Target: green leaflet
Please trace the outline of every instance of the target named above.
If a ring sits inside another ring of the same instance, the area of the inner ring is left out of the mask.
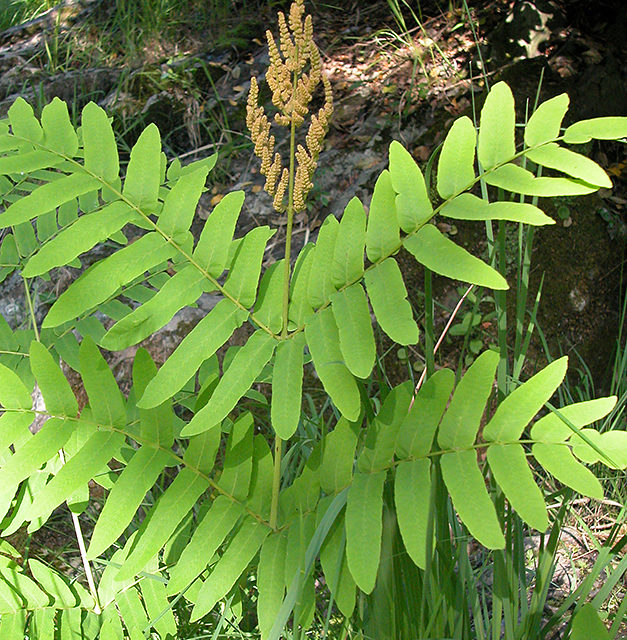
[[[361,472],[370,472],[382,470],[390,466],[393,460],[396,439],[402,422],[408,412],[412,396],[411,389],[411,382],[408,381],[393,388],[387,396],[378,414],[368,427],[362,451],[357,459],[357,469]]]
[[[500,273],[456,244],[441,233],[434,224],[426,224],[416,234],[406,237],[403,242],[406,249],[422,264],[436,273],[450,278],[472,283],[498,290],[508,289],[507,282]]]
[[[341,613],[348,618],[352,615],[356,600],[356,586],[349,570],[345,554],[346,538],[345,524],[343,516],[336,519],[324,541],[320,554],[320,561],[327,585]],[[316,515],[323,516],[328,506],[321,501]]]
[[[359,426],[355,423],[351,423],[342,416],[338,421],[333,431],[326,436],[323,456],[319,475],[321,488],[328,495],[339,493],[343,489],[350,485],[353,474],[353,461],[358,438]]]
[[[496,168],[492,171],[486,173],[484,178],[487,184],[518,194],[543,197],[584,195],[595,192],[598,187],[574,180],[566,178],[535,177],[531,172],[519,166],[510,163]]]
[[[256,320],[262,323],[275,333],[280,333],[282,326],[282,313],[283,287],[285,276],[285,270],[284,268],[285,260],[281,259],[270,266],[264,273],[261,279],[256,303],[253,312]]]
[[[526,151],[526,157],[534,163],[560,171],[572,177],[600,187],[611,188],[612,182],[604,170],[594,161],[582,155],[561,147],[554,143],[548,143],[539,148]]]
[[[125,625],[130,640],[141,640],[144,635],[142,630],[148,626],[148,619],[141,600],[136,589],[131,588],[121,592],[115,596],[115,601]]]
[[[247,506],[250,511],[259,515],[266,520],[269,518],[273,481],[273,457],[264,436],[258,433],[253,439],[252,468],[249,494],[247,500]]]
[[[123,397],[118,387],[112,372],[91,337],[84,337],[80,347],[79,354],[83,383],[89,399],[93,419],[99,426],[107,426],[124,427],[128,421]]]
[[[338,329],[340,346],[344,361],[350,372],[358,378],[367,378],[370,374],[374,365],[376,354],[376,349],[370,313],[365,293],[360,283],[356,283],[331,295],[331,306]]]
[[[121,201],[116,201],[93,213],[82,216],[43,246],[27,263],[22,274],[28,278],[43,274],[55,267],[66,265],[83,253],[109,238],[127,224],[136,214],[127,204]]]
[[[177,633],[177,624],[172,611],[172,607],[167,598],[166,590],[166,586],[160,579],[157,557],[154,557],[147,568],[151,576],[153,575],[156,577],[146,577],[140,582],[140,586],[143,599],[151,625],[160,635],[161,638],[176,637]]]
[[[273,533],[266,538],[261,549],[257,577],[257,585],[259,593],[257,604],[257,613],[262,640],[266,639],[272,627],[282,603],[285,591],[284,580],[286,547],[287,539],[283,532]]]
[[[167,324],[178,311],[184,307],[192,304],[202,295],[205,278],[193,265],[187,265],[166,282],[156,294],[149,300],[113,325],[100,341],[102,347],[109,350],[121,350],[138,343],[154,333]]]
[[[62,177],[38,187],[30,194],[21,198],[9,206],[4,213],[0,214],[0,229],[26,222],[48,212],[78,196],[99,188],[100,182],[95,178],[83,172]]]
[[[135,242],[95,264],[73,283],[55,302],[43,322],[43,327],[48,328],[57,326],[75,318],[87,310],[96,306],[115,294],[121,287],[143,274],[148,270],[176,254],[176,249],[157,233],[148,233]]]
[[[221,435],[221,429],[219,425],[190,438],[188,445],[183,457],[184,463],[187,467],[201,474],[208,475],[214,467],[216,455],[220,445]]]
[[[168,595],[173,595],[181,591],[194,581],[205,568],[244,512],[241,504],[232,501],[224,496],[217,496],[212,505],[199,522],[190,541],[186,546],[177,563],[170,571],[170,578],[167,588]]]
[[[353,197],[346,206],[341,218],[334,249],[331,270],[331,281],[335,288],[339,288],[350,282],[356,281],[362,277],[364,269],[364,253],[366,238],[366,214],[362,203],[357,197]]]
[[[374,263],[384,258],[397,250],[400,246],[400,237],[399,224],[396,214],[396,194],[393,188],[390,174],[388,170],[382,171],[375,184],[373,195],[371,200],[366,233],[366,253],[369,260]]]
[[[348,493],[345,521],[346,525],[346,553],[348,566],[357,586],[366,593],[371,593],[374,588],[380,560],[382,527],[383,487],[387,472],[386,470],[373,473],[356,473]]]
[[[116,455],[124,439],[123,434],[107,431],[99,431],[92,435],[76,454],[72,456],[62,468],[36,496],[29,510],[27,519],[31,521],[48,514],[81,487],[85,484]]]
[[[328,215],[320,228],[319,233],[311,259],[307,292],[309,304],[316,309],[328,302],[330,296],[335,290],[332,277],[333,270],[329,268],[333,263],[335,247],[339,229],[339,223],[333,215]]]
[[[394,141],[390,144],[389,153],[389,168],[393,187],[397,194],[395,204],[398,221],[401,228],[405,233],[411,233],[432,216],[433,210],[426,189],[425,181],[422,173],[410,154],[399,142]]]
[[[450,369],[441,369],[426,380],[416,396],[408,414],[401,424],[396,443],[396,452],[399,458],[420,458],[425,456],[430,452],[434,435],[445,409],[456,378],[454,374]]]
[[[200,197],[205,185],[209,168],[205,167],[180,177],[166,197],[158,222],[158,227],[162,233],[178,242],[189,231]]]
[[[14,135],[25,140],[37,143],[41,143],[43,139],[43,131],[38,120],[34,116],[33,108],[23,98],[18,97],[8,110],[8,117]]]
[[[213,277],[218,278],[222,273],[226,265],[230,246],[236,223],[244,201],[245,195],[243,191],[236,191],[228,194],[218,203],[206,221],[197,244],[193,253],[194,260]]]
[[[532,446],[532,452],[538,463],[549,473],[562,483],[570,487],[581,494],[599,500],[603,499],[603,490],[601,484],[591,471],[575,460],[573,455],[568,447],[562,444],[542,443],[537,443]]]
[[[35,582],[25,575],[19,567],[15,568],[7,566],[0,566],[0,575],[3,579],[0,582],[5,583],[11,586],[15,592],[19,593],[21,597],[25,602],[28,608],[33,609],[46,607],[50,603],[50,598],[39,588]],[[1,614],[6,612],[0,611]]]
[[[302,396],[303,368],[305,339],[302,332],[289,339],[280,341],[277,347],[275,358],[272,381],[271,422],[274,430],[278,437],[285,440],[289,439],[295,432],[300,419]]]
[[[23,409],[29,410],[32,406],[32,399],[30,393],[16,373],[4,365],[0,364],[0,403],[4,409],[8,410]]]
[[[143,396],[137,403],[140,408],[148,408],[157,406],[177,393],[195,373],[203,362],[211,357],[229,338],[235,329],[242,325],[249,314],[236,307],[229,299],[220,301],[185,337],[159,370],[155,378],[150,381]]]
[[[17,488],[18,484],[33,474],[44,464],[54,457],[65,444],[76,427],[76,423],[62,418],[49,418],[35,436],[31,438],[23,445],[16,449],[15,453],[0,466],[0,486],[5,490]]]
[[[153,486],[160,474],[171,459],[168,452],[144,444],[133,456],[116,481],[105,503],[92,534],[87,556],[90,560],[97,557],[117,540],[129,524],[140,506],[146,494]]]
[[[258,329],[248,340],[246,344],[238,351],[229,367],[220,380],[209,401],[192,419],[180,434],[186,437],[201,432],[220,423],[235,406],[240,399],[250,388],[272,356],[277,343],[274,337]]]
[[[439,194],[443,199],[447,199],[460,192],[467,190],[475,182],[474,160],[475,156],[476,136],[475,128],[472,122],[466,115],[455,121],[445,139],[439,158],[437,177],[437,189]]]
[[[217,602],[227,594],[253,558],[257,553],[264,540],[271,530],[266,526],[259,523],[251,518],[246,518],[226,550],[207,579],[198,592],[191,616],[192,621],[197,620],[211,611]]]
[[[245,235],[235,254],[229,275],[224,285],[224,290],[245,308],[251,307],[255,301],[261,266],[266,244],[275,232],[267,226],[261,226],[253,229]]]
[[[159,130],[155,124],[151,124],[143,130],[131,151],[129,163],[127,169],[122,192],[124,197],[134,205],[140,208],[153,207],[157,204],[161,179],[161,143]]]
[[[310,305],[307,292],[311,267],[313,262],[315,247],[314,243],[308,243],[303,247],[298,256],[294,268],[290,284],[290,299],[288,311],[288,316],[291,324],[290,329],[303,326],[309,316],[313,313],[313,309]]]
[[[532,527],[542,532],[548,527],[548,519],[543,495],[535,482],[527,461],[522,445],[516,444],[504,445],[494,444],[487,449],[487,459],[494,477],[512,506],[524,521]]]
[[[78,139],[74,128],[71,124],[66,103],[56,97],[42,109],[41,122],[44,134],[43,145],[51,150],[69,157],[75,156],[78,149]]]
[[[82,110],[82,133],[84,149],[85,167],[88,171],[100,177],[110,184],[115,182],[119,175],[119,163],[117,147],[114,133],[105,111],[93,102],[89,102]]]
[[[419,336],[418,327],[413,318],[412,308],[407,299],[407,293],[398,264],[393,258],[388,258],[365,273],[365,282],[368,295],[378,323],[383,331],[394,341],[402,345],[417,344]]]
[[[612,396],[573,404],[560,408],[559,413],[576,427],[580,428],[601,419],[613,409],[617,400],[616,396]],[[547,443],[563,441],[573,433],[570,427],[555,413],[551,412],[534,423],[530,433],[532,439]]]
[[[33,152],[1,157],[0,158],[0,176],[12,174],[29,174],[37,170],[49,168],[62,164],[64,160],[61,156],[55,155],[46,151],[33,151]]]
[[[463,449],[473,446],[485,408],[486,403],[490,395],[497,365],[499,360],[499,353],[489,350],[479,356],[470,367],[457,386],[449,407],[441,422],[438,434],[438,443],[442,449]]]
[[[424,570],[427,562],[426,554],[427,544],[427,528],[431,491],[431,461],[426,459],[403,462],[397,466],[394,487],[394,496],[399,529],[405,546],[409,555],[417,566]]]
[[[356,420],[361,410],[361,402],[358,388],[354,378],[344,363],[339,343],[338,329],[331,309],[327,307],[308,320],[305,329],[306,340],[311,354],[316,371],[325,389],[341,413],[349,420]]]
[[[32,341],[30,347],[30,361],[31,369],[36,379],[45,402],[47,411],[52,414],[59,414],[69,417],[75,417],[78,412],[78,404],[70,386],[60,368],[48,351],[40,342]]]
[[[491,88],[481,112],[477,148],[478,159],[484,171],[510,160],[515,154],[515,111],[514,98],[508,85],[504,82],[499,82]]]
[[[564,134],[564,141],[569,144],[580,144],[588,142],[592,139],[612,140],[627,137],[627,117],[613,117],[602,117],[584,120],[575,123],[567,128]]]
[[[584,429],[580,431],[606,455],[602,456],[586,442],[576,434],[572,434],[569,440],[569,444],[573,445],[573,454],[582,461],[588,464],[592,464],[600,462],[611,468],[620,469],[627,467],[627,432],[620,430],[612,430],[602,433],[600,433],[594,429]],[[609,460],[604,456],[609,456]]]
[[[246,412],[233,423],[226,447],[223,469],[218,485],[226,494],[240,501],[245,499],[249,492],[252,469],[254,421],[252,415]]]
[[[140,530],[128,557],[122,566],[116,579],[120,581],[128,580],[142,571],[151,558],[156,555],[174,532],[177,526],[193,507],[209,485],[208,481],[189,468],[184,468],[150,511]]]
[[[63,579],[61,575],[54,571],[49,567],[35,559],[29,559],[28,564],[29,568],[33,577],[36,581],[53,599],[54,605],[60,607],[74,608],[77,604],[77,597]]]
[[[528,203],[497,201],[490,203],[470,193],[463,193],[443,205],[439,212],[443,216],[455,219],[472,220],[505,220],[537,226],[551,224],[555,224],[554,220],[545,214],[537,207]]]
[[[537,146],[553,140],[559,136],[560,128],[563,118],[569,106],[569,99],[568,94],[564,93],[542,103],[531,116],[525,128],[524,140],[526,145],[529,147]]]
[[[587,603],[574,615],[570,637],[569,635],[570,640],[610,640],[610,635],[607,630],[597,611],[592,603]]]
[[[174,440],[173,425],[175,417],[172,410],[171,402],[166,401],[162,404],[152,409],[139,409],[140,423],[140,436],[147,442],[168,448],[172,446]],[[132,374],[133,382],[133,392],[135,400],[142,397],[146,387],[157,373],[157,369],[147,349],[139,348],[136,353],[133,364]]]
[[[481,544],[490,549],[502,549],[506,544],[498,520],[494,505],[487,492],[483,476],[477,464],[476,453],[474,449],[443,454],[440,461],[443,478],[452,500],[454,506],[461,520],[472,534]]]
[[[483,438],[487,441],[509,442],[518,440],[526,426],[530,421],[551,397],[564,378],[568,364],[568,358],[565,356],[547,366],[507,396],[499,405],[493,416],[484,429]]]

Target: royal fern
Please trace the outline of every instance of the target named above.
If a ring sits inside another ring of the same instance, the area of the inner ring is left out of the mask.
[[[492,391],[499,355],[489,350],[478,357],[454,389],[454,373],[444,368],[429,377],[416,394],[408,382],[392,389],[376,414],[364,404],[364,384],[377,362],[371,308],[380,329],[399,345],[417,344],[419,332],[396,255],[403,248],[428,269],[443,276],[502,291],[508,285],[500,273],[453,242],[432,223],[435,215],[466,220],[503,220],[539,226],[554,222],[537,207],[508,198],[490,202],[469,192],[478,184],[523,196],[583,195],[612,184],[600,166],[562,145],[627,136],[627,118],[597,118],[560,129],[569,101],[563,94],[540,105],[525,127],[523,147],[516,147],[514,101],[508,85],[499,82],[487,95],[478,130],[466,116],[455,121],[442,147],[437,168],[438,204],[432,204],[421,170],[400,143],[391,143],[389,167],[377,178],[368,214],[358,199],[351,200],[339,220],[331,214],[321,226],[317,240],[301,249],[284,290],[285,259],[264,270],[261,265],[273,230],[263,225],[233,239],[245,198],[242,192],[229,193],[212,211],[197,240],[189,230],[215,156],[183,167],[176,159],[167,166],[156,126],[147,126],[134,146],[123,180],[113,131],[106,113],[92,102],[84,108],[80,128],[72,126],[65,103],[54,99],[37,119],[28,103],[18,98],[0,125],[0,186],[6,207],[0,215],[0,228],[8,230],[0,251],[3,278],[16,269],[26,282],[63,266],[79,266],[82,256],[107,239],[117,248],[87,268],[52,304],[40,329],[13,331],[0,320],[0,393],[1,415],[0,508],[4,536],[25,525],[33,532],[64,502],[76,513],[86,509],[91,481],[104,487],[107,496],[92,533],[85,560],[108,559],[94,594],[33,559],[22,568],[10,554],[0,556],[0,638],[65,638],[136,638],[151,628],[163,638],[177,636],[171,601],[181,596],[191,604],[193,619],[200,619],[236,590],[242,575],[255,574],[261,638],[278,638],[290,615],[304,629],[312,623],[316,596],[311,572],[317,557],[341,613],[352,615],[358,589],[369,594],[377,581],[383,533],[384,488],[392,486],[398,527],[407,552],[418,568],[426,568],[433,546],[428,525],[433,483],[441,476],[461,523],[486,548],[503,549],[506,540],[494,506],[497,487],[524,522],[542,532],[548,525],[547,511],[528,456],[564,485],[593,498],[603,497],[599,481],[581,462],[627,468],[627,439],[624,432],[601,433],[585,427],[611,412],[616,397],[571,405],[532,421],[555,393],[567,370],[565,357],[544,368],[503,400],[477,436]],[[317,376],[340,415],[331,433],[317,444],[298,476],[277,491],[275,454],[239,402],[263,374],[272,384],[271,422],[279,444],[293,435],[301,418],[302,378],[310,356]],[[158,369],[144,349],[136,350],[131,394],[124,398],[100,350],[120,350],[140,343],[209,291],[222,297]],[[254,330],[220,377],[208,372],[217,352],[246,321]],[[79,372],[89,403],[81,409],[61,369],[60,359]],[[562,173],[560,177],[537,177],[519,161]],[[197,376],[203,390],[195,403],[185,397]],[[46,408],[34,411],[31,392],[37,384]],[[146,516],[133,536],[124,535],[145,506]],[[184,422],[173,410],[183,402],[194,416]],[[154,500],[155,484],[167,477],[168,487]],[[486,450],[487,468],[477,462],[477,449]],[[46,422],[35,434],[29,428],[36,417]]]

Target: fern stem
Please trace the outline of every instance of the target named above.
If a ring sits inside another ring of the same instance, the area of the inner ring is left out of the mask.
[[[87,581],[90,592],[94,600],[94,613],[99,614],[101,613],[101,609],[97,591],[91,566],[87,558],[87,554],[80,522],[76,513],[70,511],[81,558]],[[59,457],[62,465],[65,465],[65,458],[63,449],[59,449]]]
[[[33,328],[36,341],[38,342],[40,341],[40,337],[35,315],[34,308],[28,284],[28,280],[22,276],[24,284],[25,294],[29,310],[31,321]]]
[[[425,308],[425,350],[426,370],[427,378],[433,374],[435,368],[434,361],[435,352],[434,347],[434,310],[432,284],[432,271],[425,267],[424,280]]]

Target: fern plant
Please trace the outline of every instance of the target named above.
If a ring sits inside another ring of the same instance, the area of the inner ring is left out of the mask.
[[[7,230],[0,253],[3,278],[14,271],[22,278],[32,317],[32,328],[13,331],[0,319],[0,401],[1,407],[0,509],[4,537],[24,526],[35,532],[64,502],[76,516],[88,507],[90,481],[103,487],[107,496],[82,556],[90,590],[34,559],[21,566],[18,552],[4,542],[0,549],[0,632],[1,638],[138,638],[151,631],[163,638],[179,637],[171,603],[182,597],[190,604],[192,620],[209,615],[227,597],[237,598],[248,576],[254,576],[260,637],[278,639],[288,623],[304,631],[312,624],[317,594],[312,572],[319,559],[328,589],[344,617],[353,615],[359,593],[372,594],[379,574],[385,509],[394,511],[405,551],[420,571],[429,568],[440,533],[434,495],[449,496],[462,526],[487,549],[504,549],[510,530],[502,515],[502,501],[529,527],[544,532],[549,524],[544,496],[534,479],[530,457],[561,483],[586,497],[602,498],[601,484],[584,465],[599,462],[620,469],[627,467],[627,439],[624,432],[601,433],[586,427],[610,412],[617,398],[609,397],[554,409],[534,422],[566,375],[566,358],[554,362],[509,393],[488,416],[480,437],[478,432],[494,388],[495,372],[507,354],[488,351],[479,356],[456,386],[448,368],[436,371],[416,390],[410,381],[390,390],[377,411],[367,385],[377,359],[370,309],[382,331],[400,345],[414,345],[420,337],[396,254],[404,248],[432,273],[497,290],[508,288],[503,275],[450,240],[432,224],[434,217],[547,225],[554,221],[518,196],[576,196],[612,185],[600,166],[563,145],[627,136],[627,118],[596,118],[561,129],[569,98],[564,94],[541,104],[526,124],[522,146],[516,144],[514,101],[508,85],[499,82],[487,95],[478,130],[467,116],[456,120],[443,143],[437,167],[438,204],[430,201],[423,174],[400,143],[391,143],[389,168],[378,177],[368,212],[355,197],[339,218],[327,216],[315,243],[308,243],[293,260],[290,241],[293,213],[303,207],[331,111],[331,96],[313,40],[311,21],[298,0],[280,24],[280,45],[269,36],[272,68],[268,75],[279,125],[290,128],[290,156],[284,169],[252,82],[248,120],[275,208],[287,214],[286,256],[264,270],[261,261],[274,230],[263,225],[233,239],[245,194],[231,192],[213,209],[196,241],[189,230],[215,156],[183,167],[176,159],[168,164],[155,125],[145,128],[132,150],[124,179],[111,125],[105,112],[92,102],[84,108],[79,129],[71,124],[65,103],[54,99],[37,119],[28,103],[18,98],[0,125],[0,186],[6,207],[0,215],[0,227]],[[101,350],[117,351],[139,344],[207,291],[221,298],[158,369],[145,349],[137,348],[129,397],[123,396]],[[331,433],[320,439],[292,482],[282,481],[282,457],[302,418],[302,379],[308,356],[337,413]],[[58,267],[81,265],[81,256],[106,239],[116,247],[112,254],[95,262],[59,295],[38,327],[30,294],[33,278],[50,278]],[[271,383],[271,439],[258,432],[252,415],[241,408],[240,400],[260,378]],[[219,376],[216,353],[245,322],[253,332]],[[298,145],[297,128],[306,121],[313,90],[323,81],[326,105],[311,120],[304,144]],[[61,369],[61,360],[80,374],[89,402],[81,408]],[[536,177],[521,161],[558,172],[556,177]],[[167,489],[146,508],[146,496],[166,477]],[[34,408],[31,393],[36,384],[46,405]],[[145,508],[141,525],[128,537],[128,527]],[[90,564],[100,559],[106,568],[95,578]],[[487,463],[478,463],[477,450],[485,450]],[[176,406],[185,408],[190,419],[178,417]],[[44,425],[35,433],[29,428],[36,419]],[[470,193],[481,184],[484,198]],[[489,202],[490,186],[500,197]]]

